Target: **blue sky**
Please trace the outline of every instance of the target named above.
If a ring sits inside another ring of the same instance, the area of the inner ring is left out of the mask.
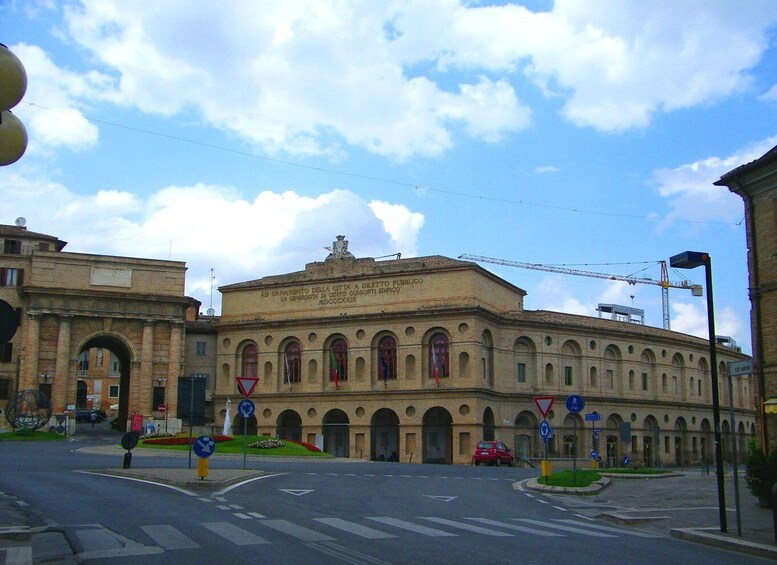
[[[28,93],[13,111],[27,127],[30,145],[20,161],[0,169],[0,224],[24,217],[30,230],[55,235],[68,242],[67,251],[179,260],[187,262],[187,293],[220,311],[218,286],[303,269],[306,263],[323,260],[337,235],[345,235],[355,256],[481,255],[511,260],[659,279],[658,261],[685,250],[709,251],[713,262],[717,334],[729,335],[750,352],[745,236],[741,198],[711,184],[729,170],[757,158],[777,144],[777,10],[773,1],[541,2],[461,2],[446,0],[359,2],[8,1],[0,2],[0,40],[24,62],[28,76]],[[595,316],[598,303],[615,303],[645,309],[646,324],[662,327],[661,288],[486,264],[482,265],[527,291],[525,306]],[[706,301],[680,289],[670,289],[672,330],[706,337]],[[670,279],[704,283],[703,271],[670,272]]]

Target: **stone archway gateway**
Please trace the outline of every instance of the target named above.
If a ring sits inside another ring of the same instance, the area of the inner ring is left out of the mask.
[[[29,274],[19,291],[23,305],[21,330],[24,349],[20,365],[20,388],[46,389],[50,397],[53,414],[72,414],[78,403],[79,389],[86,385],[88,395],[95,395],[97,367],[84,367],[82,354],[94,348],[110,351],[118,361],[119,373],[111,382],[118,381],[118,422],[125,422],[131,413],[161,417],[155,400],[164,395],[169,415],[177,415],[177,383],[183,369],[184,327],[187,309],[197,309],[200,303],[184,295],[185,264],[180,262],[46,251],[36,251],[30,258]]]

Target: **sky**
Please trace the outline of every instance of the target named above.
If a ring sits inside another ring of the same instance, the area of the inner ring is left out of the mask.
[[[0,169],[0,223],[12,225],[21,216],[29,229],[68,241],[65,251],[182,261],[187,264],[186,293],[220,313],[220,286],[304,269],[306,263],[324,260],[337,236],[344,234],[355,257],[480,255],[510,261],[660,280],[660,261],[687,250],[708,252],[712,260],[716,334],[731,336],[745,352],[751,352],[744,210],[741,197],[713,184],[723,173],[760,157],[777,144],[777,8],[772,0],[462,2],[453,0],[351,1],[228,1],[0,0],[0,40],[25,64],[28,91],[12,112],[25,124],[30,141],[22,159]],[[661,287],[481,262],[485,268],[526,291],[525,308],[596,316],[600,302],[644,309],[646,325],[662,327]],[[669,291],[671,330],[707,338],[706,300],[674,287]],[[704,284],[704,270],[669,271],[669,281]]]

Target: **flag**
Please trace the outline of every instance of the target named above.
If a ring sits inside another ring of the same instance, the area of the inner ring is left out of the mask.
[[[381,361],[384,383],[384,388],[387,387],[387,383],[389,370],[389,365],[386,356],[381,356]]]
[[[332,350],[330,348],[330,366],[331,376],[334,381],[337,389],[339,388],[339,384],[338,365],[337,360]]]
[[[284,352],[285,362],[285,367],[287,382],[290,390],[292,389],[291,378],[289,361],[287,352]]]
[[[432,354],[433,372],[434,378],[437,386],[439,387],[440,382],[439,377],[439,368],[437,363],[435,349],[434,344],[432,344]]]

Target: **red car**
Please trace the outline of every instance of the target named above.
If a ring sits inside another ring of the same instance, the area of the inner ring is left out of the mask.
[[[513,467],[513,456],[511,452],[503,442],[499,441],[482,441],[477,444],[472,461],[475,466],[481,463],[485,463],[498,466],[505,464]]]

